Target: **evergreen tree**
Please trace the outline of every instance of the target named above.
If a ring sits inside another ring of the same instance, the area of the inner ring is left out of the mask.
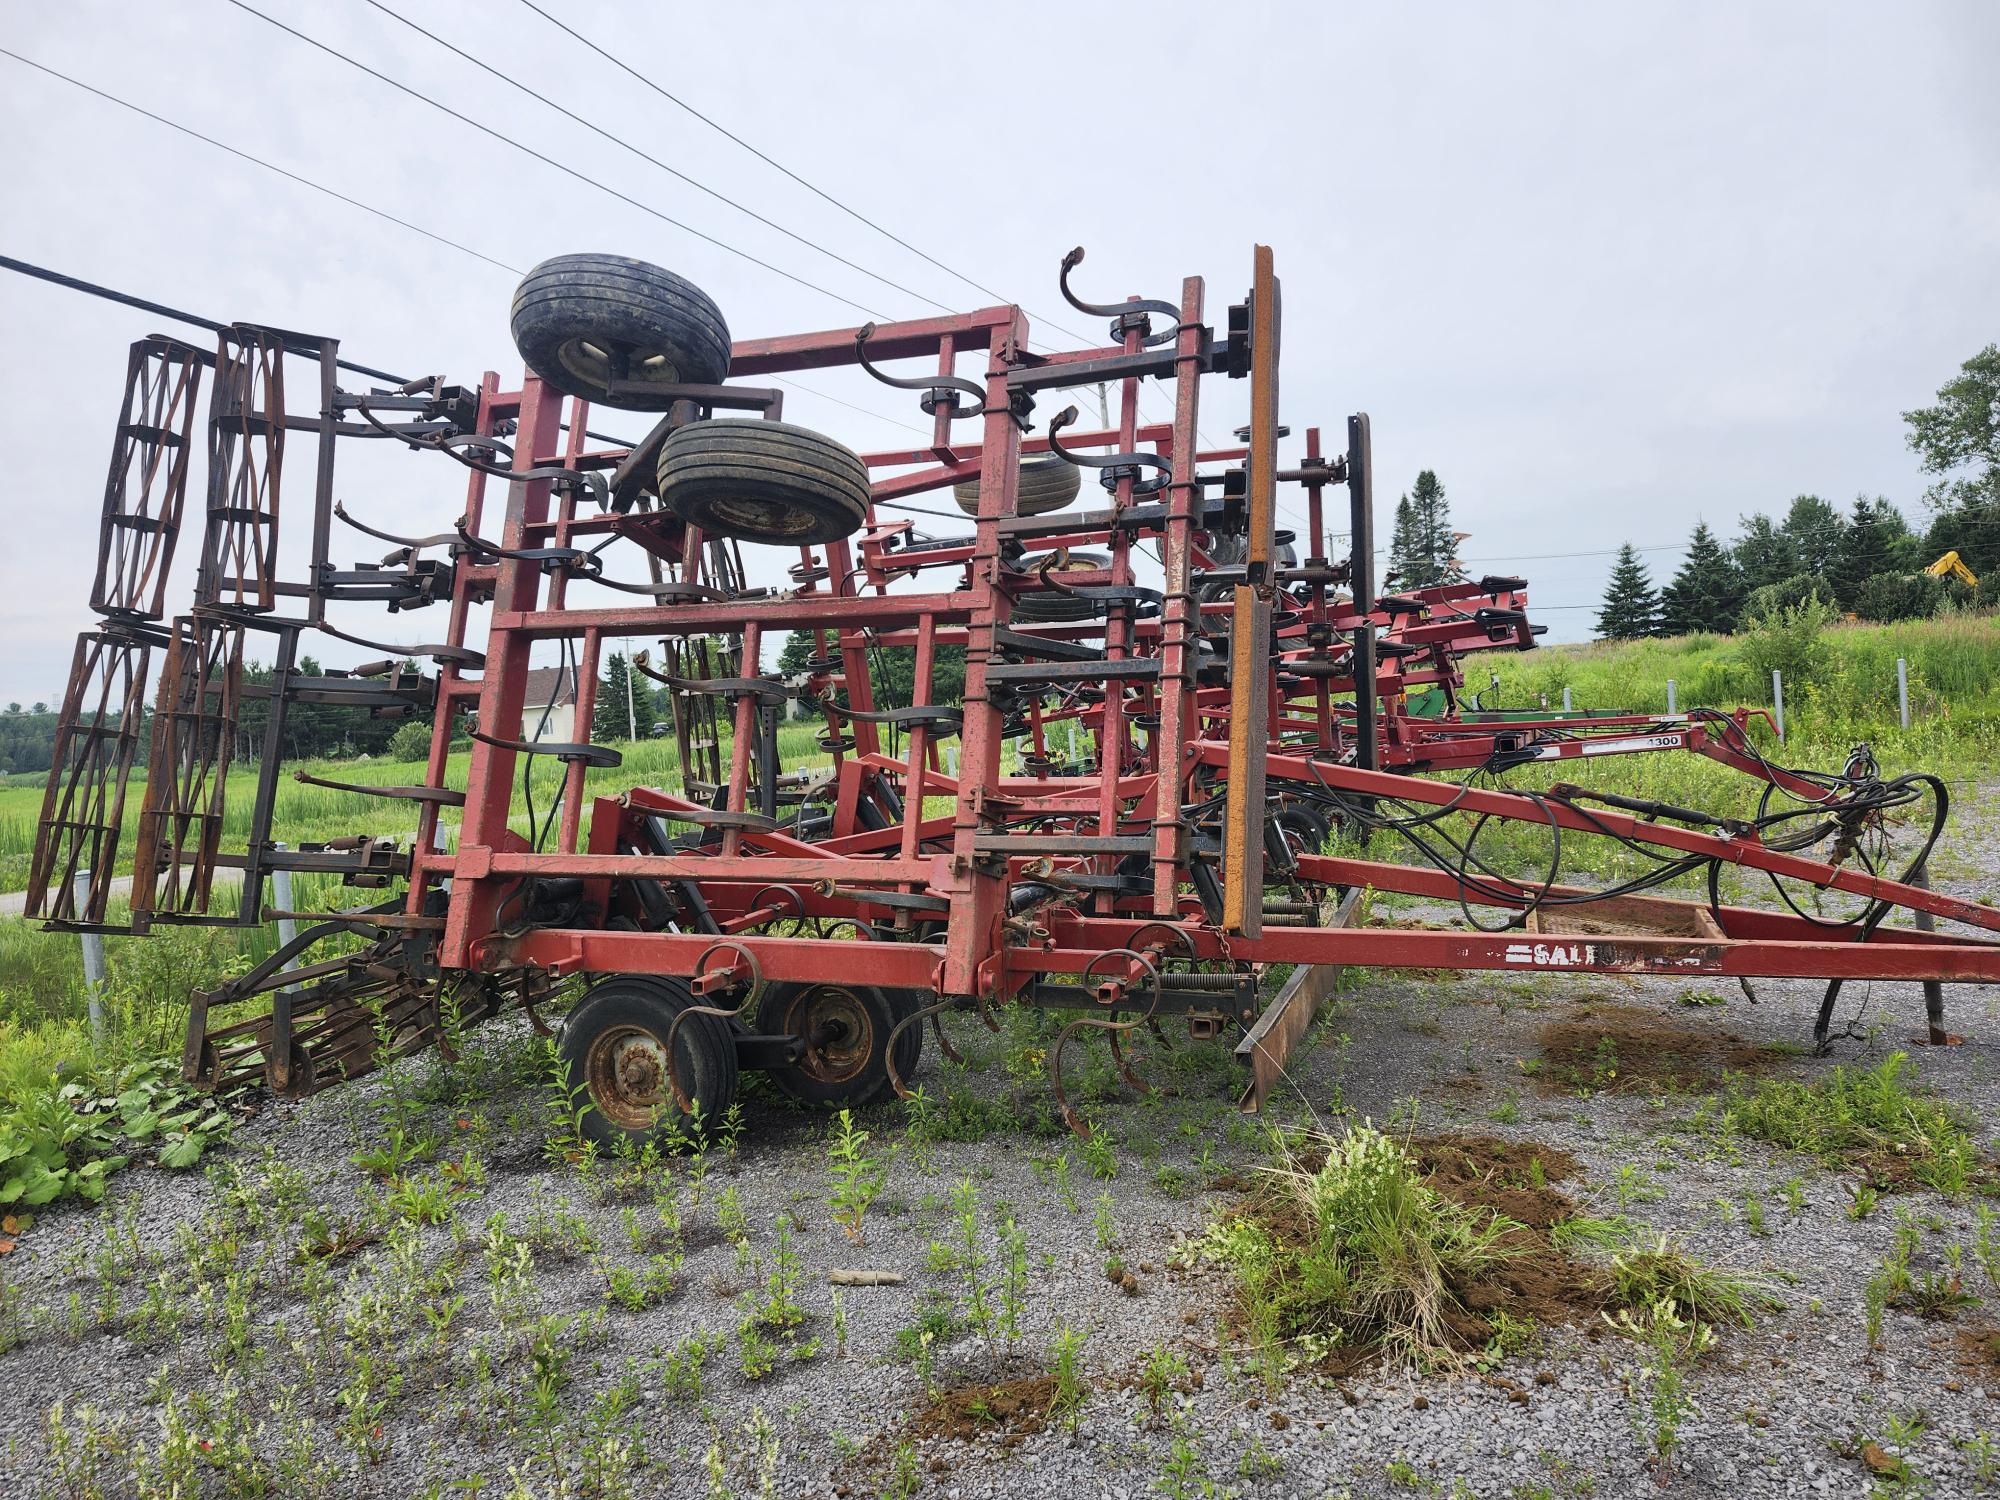
[[[1791,542],[1799,562],[1795,571],[1830,579],[1840,555],[1847,526],[1835,508],[1817,496],[1801,495],[1794,498],[1779,529]]]
[[[1704,632],[1727,633],[1733,629],[1742,604],[1743,578],[1734,560],[1704,523],[1698,523],[1691,536],[1686,558],[1660,597],[1660,628],[1665,635]]]
[[[1800,570],[1795,546],[1766,515],[1758,513],[1741,519],[1742,533],[1730,549],[1747,591],[1775,583],[1792,576]]]
[[[1389,550],[1389,571],[1399,586],[1411,585],[1413,579],[1425,569],[1424,550],[1419,542],[1415,517],[1409,495],[1405,492],[1397,503]]]
[[[1893,532],[1889,518],[1896,514],[1887,501],[1875,502],[1863,494],[1855,499],[1831,576],[1838,602],[1844,610],[1855,611],[1863,588],[1869,579],[1895,570],[1892,549]]]
[[[1429,562],[1429,576],[1426,585],[1450,582],[1456,575],[1456,541],[1445,490],[1434,471],[1427,469],[1420,472],[1411,492],[1412,510]]]
[[[1655,634],[1658,628],[1659,600],[1648,573],[1631,543],[1621,545],[1598,618],[1598,630],[1602,638],[1616,640],[1641,638]]]
[[[1445,490],[1433,470],[1421,470],[1411,492],[1399,498],[1390,548],[1390,563],[1401,588],[1421,588],[1451,581],[1458,575],[1455,565],[1456,541]]]
[[[591,740],[598,743],[650,739],[657,721],[656,701],[648,686],[642,684],[625,653],[613,653],[608,661],[606,678],[598,686],[591,727]]]

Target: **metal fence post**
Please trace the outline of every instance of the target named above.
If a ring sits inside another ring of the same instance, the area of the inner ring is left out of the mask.
[[[1910,716],[1907,671],[1906,659],[1898,658],[1896,663],[1899,706],[1899,719],[1902,728],[1907,731],[1910,727]]]
[[[106,973],[103,935],[93,932],[80,933],[90,1029],[94,1041],[101,1041],[103,1032],[103,1006],[102,995]],[[80,914],[87,909],[91,872],[87,869],[79,869],[74,880],[74,898],[76,909]]]
[[[1564,713],[1573,712],[1572,695],[1572,690],[1569,686],[1565,686],[1562,691],[1562,704]]]
[[[1777,735],[1781,742],[1785,739],[1784,712],[1784,704],[1781,672],[1775,668],[1772,673],[1772,683],[1774,702],[1774,713]]]
[[[1675,679],[1667,679],[1666,683],[1667,703],[1667,711],[1670,715],[1677,712],[1677,685]]]
[[[274,899],[280,911],[289,912],[295,909],[293,899],[292,870],[278,867],[271,872]],[[280,944],[288,944],[296,938],[297,929],[295,919],[282,915],[277,921]],[[274,851],[284,851],[287,845],[280,842],[273,844]],[[297,988],[296,984],[286,984],[283,989],[290,992]],[[288,960],[283,967],[287,970],[293,966]]]

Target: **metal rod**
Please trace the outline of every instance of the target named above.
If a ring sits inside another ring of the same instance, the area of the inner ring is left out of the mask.
[[[1775,727],[1778,738],[1782,742],[1785,737],[1784,703],[1781,670],[1774,669],[1772,673],[1772,681]]]
[[[1905,658],[1898,658],[1896,663],[1900,726],[1906,731],[1910,728],[1910,715],[1907,670],[1907,664]]]
[[[1928,1044],[1941,1046],[1950,1044],[1952,1040],[1944,1026],[1943,984],[1936,980],[1924,980],[1923,985],[1925,1000]],[[1925,890],[1930,889],[1927,861],[1919,865],[1908,877],[1907,884]],[[1927,911],[1920,910],[1914,913],[1912,925],[1920,932],[1935,932],[1935,916]]]
[[[273,898],[279,912],[289,913],[295,910],[292,871],[280,864],[271,871]],[[297,922],[292,916],[279,916],[276,923],[281,947],[290,945],[297,937]],[[287,846],[281,841],[272,845],[274,851],[283,851]],[[296,991],[297,984],[289,983],[281,987],[286,991]],[[294,966],[288,961],[282,968],[288,970]]]
[[[83,965],[85,977],[90,1028],[94,1042],[103,1038],[103,1012],[102,997],[106,973],[104,944],[102,934],[86,931],[81,934]],[[74,882],[74,908],[80,913],[87,910],[91,871],[87,868],[77,870]]]

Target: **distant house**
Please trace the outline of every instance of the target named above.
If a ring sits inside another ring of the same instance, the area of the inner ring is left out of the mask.
[[[524,739],[571,743],[579,738],[574,734],[577,693],[577,678],[574,669],[569,667],[532,668],[526,675],[522,730]]]

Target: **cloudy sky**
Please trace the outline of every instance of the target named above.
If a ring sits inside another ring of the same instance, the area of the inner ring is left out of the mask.
[[[349,358],[411,375],[518,374],[505,317],[517,271],[554,252],[603,249],[668,264],[712,292],[739,338],[853,322],[991,302],[953,271],[1076,329],[1053,289],[1060,255],[1082,243],[1087,294],[1172,296],[1183,274],[1206,275],[1215,315],[1247,285],[1253,241],[1272,244],[1285,288],[1284,419],[1295,431],[1371,411],[1384,506],[1425,466],[1444,478],[1472,564],[1528,574],[1553,639],[1585,636],[1615,545],[1636,542],[1662,575],[1697,518],[1720,526],[1809,490],[1839,502],[1879,492],[1917,513],[1922,483],[1898,419],[2000,331],[2000,8],[1987,5],[1401,5],[615,6],[596,0],[537,1],[696,109],[950,268],[948,272],[875,233],[572,40],[517,0],[398,6],[399,13],[873,277],[751,219],[480,71],[361,0],[253,0],[260,10],[647,205],[637,209],[450,118],[224,0],[39,5],[3,0],[0,46],[491,258],[494,266],[0,56],[0,251],[206,315],[338,335]],[[0,273],[0,433],[10,545],[0,551],[0,700],[56,699],[86,607],[104,468],[128,343],[163,320]],[[397,529],[448,526],[463,493],[457,470],[423,455],[345,464],[338,490],[350,509]],[[814,376],[786,413],[864,448],[906,440],[914,406],[852,377]],[[1241,421],[1246,387],[1220,384],[1202,425],[1213,436]],[[675,218],[823,289],[811,291],[656,217]],[[341,561],[382,550],[356,538]]]

